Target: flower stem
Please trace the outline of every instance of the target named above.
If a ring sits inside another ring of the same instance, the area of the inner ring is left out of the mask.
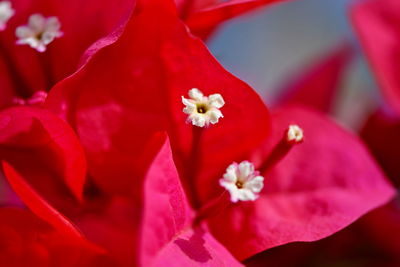
[[[291,149],[293,146],[289,144],[285,141],[281,140],[273,149],[259,168],[260,173],[264,173],[271,169],[274,166],[281,160],[282,160]]]
[[[30,87],[26,80],[21,74],[18,67],[15,63],[16,63],[14,59],[12,57],[7,48],[3,43],[1,39],[0,41],[0,57],[2,57],[10,73],[10,76],[12,81],[14,85],[14,89],[15,91],[20,97],[25,98],[30,96],[32,92]]]
[[[45,73],[46,83],[46,88],[44,88],[44,91],[49,91],[54,84],[55,84],[54,71],[51,60],[51,52],[49,46],[46,51],[42,53],[37,53],[38,57],[38,60],[41,65],[44,75]]]
[[[201,148],[201,141],[203,130],[201,127],[192,126],[192,148],[191,153],[189,158],[189,162],[187,170],[188,174],[187,176],[189,179],[187,183],[190,195],[190,200],[191,198],[192,205],[195,209],[199,209],[200,205],[200,200],[198,196],[197,189],[198,172],[202,163],[201,160],[202,160],[201,153],[202,153]]]
[[[228,194],[227,195],[225,190],[220,196],[214,199],[199,210],[193,222],[193,227],[198,226],[204,219],[212,217],[217,215],[231,203],[229,199]]]

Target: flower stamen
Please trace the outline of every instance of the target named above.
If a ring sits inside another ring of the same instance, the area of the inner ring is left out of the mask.
[[[266,159],[260,167],[260,171],[263,173],[270,169],[274,166],[280,161],[287,155],[294,145],[302,143],[304,139],[304,134],[302,129],[297,125],[292,124],[288,126],[288,127],[284,133],[283,137],[280,141],[272,150]]]

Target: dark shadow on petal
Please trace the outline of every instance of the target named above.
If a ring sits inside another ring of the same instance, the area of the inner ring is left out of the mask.
[[[176,239],[174,242],[182,251],[184,253],[190,258],[195,261],[199,262],[204,263],[212,259],[211,255],[210,254],[207,250],[204,245],[205,241],[203,238],[204,232],[204,230],[198,228],[194,232],[190,239],[188,240],[180,238]]]

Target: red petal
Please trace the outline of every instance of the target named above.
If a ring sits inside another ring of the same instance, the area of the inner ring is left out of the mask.
[[[400,12],[400,2],[396,0],[374,0],[360,3],[355,6],[352,11],[352,17],[353,23],[365,49],[375,74],[377,77],[383,93],[388,103],[400,114],[400,77],[399,73],[400,51],[400,22],[399,18]]]
[[[220,24],[227,20],[235,17],[247,12],[263,6],[269,5],[280,2],[285,0],[229,0],[219,4],[217,0],[215,5],[208,6],[199,10],[195,10],[186,20],[186,22],[194,34],[204,39]]]
[[[153,260],[153,266],[161,267],[166,266],[233,266],[231,267],[242,266],[238,261],[234,259],[232,255],[209,233],[199,228],[195,230],[190,229],[185,231],[177,236],[161,250]]]
[[[15,171],[7,162],[3,162],[2,166],[6,177],[14,191],[16,192],[21,199],[29,208],[35,214],[49,224],[65,235],[65,237],[75,240],[84,239],[80,233],[65,217],[52,207],[34,190],[26,183],[22,176]]]
[[[172,153],[168,139],[152,163],[146,176],[144,190],[144,209],[142,222],[141,249],[141,261],[143,266],[148,266],[149,264],[164,246],[172,242],[176,235],[189,226],[192,220],[193,214],[181,185],[175,165],[172,159]]]
[[[153,162],[146,177],[144,199],[144,214],[142,222],[141,249],[141,262],[143,266],[181,266],[241,266],[224,247],[220,244],[208,233],[202,228],[191,229],[191,223],[193,215],[180,182],[179,177],[172,158],[171,149],[168,140],[163,146]]]
[[[371,151],[378,161],[388,176],[396,185],[400,185],[400,166],[397,161],[400,157],[400,120],[383,111],[377,111],[370,116],[361,131],[361,135]]]
[[[186,96],[190,88],[197,87],[206,94],[221,93],[228,104],[221,109],[225,117],[218,124],[206,129],[200,146],[204,149],[198,155],[204,165],[199,168],[203,188],[209,187],[209,177],[213,177],[234,160],[241,157],[263,140],[268,133],[269,123],[268,111],[257,94],[248,86],[223,69],[211,55],[201,41],[191,36],[175,14],[174,7],[165,2],[152,1],[139,4],[124,32],[116,42],[114,36],[110,37],[114,42],[95,53],[81,71],[60,83],[53,90],[48,99],[48,106],[65,116],[76,129],[88,155],[90,172],[102,188],[110,192],[132,192],[132,177],[142,177],[144,172],[155,152],[159,147],[157,142],[149,149],[152,133],[156,130],[165,129],[168,120],[172,143],[179,159],[178,166],[181,173],[186,173],[190,167],[187,163],[187,158],[191,151],[192,126],[185,123],[186,115],[182,112],[183,106],[180,96]],[[219,191],[218,187],[213,190],[201,190],[202,198],[209,197]]]
[[[37,217],[27,209],[11,208],[2,207],[0,210],[0,261],[8,266],[66,266],[106,266],[104,265],[99,265],[99,261],[104,262],[105,257],[98,253],[102,253],[94,246],[88,246],[88,243],[77,240],[71,240],[65,237],[65,233],[54,229],[48,224]]]
[[[212,231],[218,240],[223,244],[239,259],[243,259],[269,248],[290,242],[299,241],[312,241],[320,239],[336,232],[348,225],[367,212],[383,204],[392,198],[395,192],[384,177],[381,171],[361,142],[355,137],[337,126],[328,119],[315,113],[299,108],[290,108],[277,111],[273,116],[274,134],[264,149],[262,155],[267,155],[271,148],[281,139],[282,135],[289,124],[298,124],[304,131],[304,142],[292,148],[288,155],[269,172],[265,174],[265,186],[259,199],[254,202],[246,202],[233,205],[223,213],[210,220]],[[259,162],[262,156],[254,154],[253,162]]]
[[[335,98],[339,91],[344,72],[351,61],[353,50],[351,45],[347,43],[343,43],[342,45],[330,53],[325,57],[303,73],[297,79],[293,80],[282,89],[277,92],[283,92],[277,99],[277,105],[292,104],[299,104],[307,106],[326,113],[332,111]]]
[[[169,133],[178,169],[187,183],[192,183],[198,190],[200,202],[204,202],[220,194],[221,188],[215,185],[215,178],[220,176],[225,168],[234,161],[244,159],[251,150],[259,145],[269,135],[270,121],[268,110],[258,95],[246,84],[225,70],[212,56],[201,41],[181,30],[179,35],[164,47],[164,56],[168,86],[170,108],[171,112],[170,117]],[[220,109],[224,116],[217,124],[202,129],[186,123],[187,115],[182,112],[184,106],[180,101],[181,96],[187,97],[188,91],[193,88],[198,88],[206,95],[217,93],[221,94],[226,104]],[[200,136],[200,140],[196,140],[193,134],[194,129]],[[193,151],[194,145],[198,148]]]
[[[0,49],[0,58],[5,59],[8,67],[11,71],[12,75],[17,75],[18,79],[14,85],[17,94],[21,97],[29,97],[35,91],[48,89],[58,81],[73,73],[77,69],[79,61],[85,50],[96,41],[100,38],[110,33],[117,25],[125,20],[131,11],[135,1],[125,0],[109,1],[111,0],[92,0],[82,1],[78,0],[62,1],[39,0],[33,1],[13,1],[12,4],[16,12],[7,25],[7,29],[2,33]],[[55,16],[59,18],[61,25],[62,37],[56,39],[47,46],[46,52],[40,53],[26,45],[15,45],[16,40],[15,31],[16,27],[27,24],[29,16],[35,13],[39,13],[47,17],[51,16]]]
[[[400,210],[399,199],[394,199],[396,200],[380,208],[375,210],[369,214],[362,220],[364,228],[367,234],[371,237],[371,241],[375,244],[380,248],[392,254],[392,256],[400,260],[399,256],[400,254],[400,245],[399,241],[400,235],[399,229],[400,225]]]
[[[64,246],[67,245],[78,246],[77,249],[84,249],[96,254],[103,254],[104,250],[96,245],[87,241],[69,220],[56,210],[47,202],[34,190],[28,185],[25,181],[8,163],[3,161],[2,168],[11,186],[21,199],[33,213],[55,229],[55,232],[50,234],[55,236],[56,240],[51,242],[49,245],[60,245]],[[70,251],[72,258],[73,256],[72,251]],[[53,253],[52,257],[55,257]]]
[[[141,229],[140,228],[142,201],[139,194],[133,201],[131,198],[121,197],[115,197],[108,201],[101,198],[93,198],[91,203],[86,207],[82,209],[80,214],[74,217],[74,221],[79,228],[89,240],[106,249],[111,261],[115,263],[110,266],[137,266],[139,261],[138,254],[138,241]],[[142,185],[137,185],[142,188]]]
[[[13,99],[15,96],[15,89],[12,78],[11,73],[9,72],[7,63],[0,57],[0,84],[2,84],[2,86],[0,92],[0,108],[11,104]]]
[[[84,154],[79,142],[70,127],[63,121],[49,112],[41,109],[24,107],[5,109],[0,114],[0,125],[1,129],[0,138],[0,155],[2,159],[5,159],[21,172],[24,178],[32,184],[35,188],[48,197],[57,199],[61,198],[57,194],[65,191],[64,182],[77,199],[82,199],[82,192],[86,174],[86,164]]]
[[[384,264],[386,266],[398,266],[400,261],[399,227],[400,223],[400,209],[398,199],[384,206],[374,210],[356,222],[337,233],[331,236],[315,242],[299,242],[277,247],[258,254],[251,258],[245,262],[246,266],[252,267],[263,266],[310,266],[341,265],[344,261],[352,266],[357,266],[362,262],[368,262],[368,266],[375,266]],[[289,258],[284,255],[291,255]]]

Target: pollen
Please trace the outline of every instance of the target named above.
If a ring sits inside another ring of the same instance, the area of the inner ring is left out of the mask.
[[[292,143],[301,143],[303,140],[304,136],[303,134],[303,130],[297,125],[289,125],[286,134],[286,138],[287,142]]]
[[[55,16],[45,18],[42,14],[34,14],[29,17],[28,23],[29,24],[17,27],[16,31],[16,35],[18,39],[16,43],[20,45],[28,45],[39,52],[45,52],[47,47],[53,40],[62,36],[64,34],[60,31],[61,25],[57,17],[53,17]]]
[[[207,108],[206,105],[202,104],[198,104],[197,106],[196,104],[197,112],[197,113],[204,114],[207,112]]]
[[[224,175],[219,181],[220,185],[226,189],[230,194],[230,200],[235,203],[239,201],[252,201],[256,200],[259,196],[260,191],[264,188],[264,177],[259,175],[259,172],[254,170],[254,165],[248,161],[242,161],[240,164],[234,163],[228,166]]]
[[[6,1],[1,1],[0,4],[0,31],[4,30],[9,19],[15,14],[15,10],[12,8],[11,3],[12,2]]]
[[[224,117],[220,110],[225,104],[223,97],[219,94],[212,94],[208,96],[204,96],[202,92],[198,88],[194,88],[188,91],[189,98],[182,97],[182,102],[185,106],[183,112],[188,115],[187,122],[188,122],[195,126],[202,127],[209,126],[210,124],[214,124],[218,123],[219,119]]]

